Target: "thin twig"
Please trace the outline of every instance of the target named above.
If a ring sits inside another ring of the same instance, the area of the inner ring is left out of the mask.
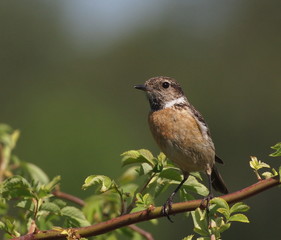
[[[136,194],[139,193],[141,193],[142,195],[143,192],[149,184],[156,174],[155,171],[145,183],[139,191],[136,191],[132,201],[128,207],[127,208],[126,213],[130,213],[133,208],[134,208],[136,200],[137,200],[136,198]]]
[[[120,198],[120,206],[121,204],[120,215],[126,214],[125,213],[125,203],[123,198],[123,194],[122,193],[116,185],[115,188],[115,189],[118,194]]]
[[[154,177],[156,175],[155,171],[144,185],[139,192],[140,193],[142,194],[143,192]]]
[[[37,215],[39,208],[39,201],[38,203],[39,200],[35,198],[32,199],[34,206],[34,219],[38,218],[37,217]]]
[[[151,235],[152,234],[135,225],[129,225],[128,227],[141,235],[146,239],[149,240],[154,240],[153,236]]]
[[[75,203],[81,206],[84,206],[85,204],[85,202],[81,199],[77,197],[67,193],[63,192],[58,189],[57,189],[51,193],[53,194],[53,195],[59,198],[61,198]]]
[[[162,207],[156,207],[154,208],[150,208],[146,210],[132,213],[120,216],[116,218],[110,220],[86,227],[77,228],[73,228],[72,231],[74,231],[82,237],[86,237],[95,236],[112,231],[116,229],[140,222],[146,221],[158,218],[163,217],[162,211]],[[277,186],[281,184],[279,176],[277,176],[272,178],[266,179],[258,182],[241,190],[220,197],[230,203],[234,203],[250,197],[273,187]],[[66,235],[62,235],[60,231],[49,230],[23,236],[18,238],[14,238],[14,240],[33,240],[42,239],[46,240],[57,239],[65,239]],[[185,212],[192,211],[199,207],[202,201],[203,200],[195,200],[189,201],[173,204],[169,214],[175,214]]]

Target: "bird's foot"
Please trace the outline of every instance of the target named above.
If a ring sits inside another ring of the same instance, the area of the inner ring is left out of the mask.
[[[211,199],[213,198],[213,194],[208,194],[207,196],[202,199],[200,206],[201,207],[205,209],[206,209],[207,213],[209,212],[209,208]]]
[[[169,215],[169,211],[173,210],[172,209],[173,199],[172,197],[169,197],[165,203],[163,205],[162,210],[162,214],[167,217],[168,220],[173,223],[173,221]]]
[[[213,197],[213,194],[208,194],[206,197],[205,196],[201,202],[200,207],[202,209],[206,209],[206,213],[207,221],[209,225],[209,227],[211,226],[210,215],[210,211],[209,206],[210,208],[210,202]]]

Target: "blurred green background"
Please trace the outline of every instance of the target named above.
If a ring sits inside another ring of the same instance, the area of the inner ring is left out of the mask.
[[[255,177],[249,166],[250,155],[254,155],[275,167],[280,165],[280,159],[269,158],[270,147],[280,140],[281,38],[281,2],[272,0],[194,1],[142,1],[120,0],[66,1],[0,1],[0,100],[1,106],[0,121],[21,130],[22,135],[15,152],[21,159],[37,164],[52,177],[62,175],[62,190],[81,197],[87,197],[92,192],[80,190],[83,181],[89,174],[104,174],[116,179],[121,173],[120,154],[126,150],[146,148],[157,154],[159,150],[151,137],[147,124],[148,103],[143,94],[134,90],[132,85],[142,83],[150,77],[161,75],[175,77],[181,84],[190,100],[202,113],[209,124],[218,154],[227,163],[220,169],[230,190],[235,191],[255,182]],[[226,239],[278,239],[280,223],[280,189],[272,189],[246,201],[251,207],[249,214],[250,224],[236,224],[222,236]],[[163,218],[157,227],[145,223],[140,225],[150,230],[156,239],[181,239],[191,232],[191,221],[178,214],[173,225]],[[157,204],[163,204],[160,199]]]

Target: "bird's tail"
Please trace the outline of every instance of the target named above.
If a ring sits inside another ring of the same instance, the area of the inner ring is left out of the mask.
[[[215,190],[221,193],[226,194],[228,193],[228,190],[222,178],[215,165],[214,165],[212,169],[211,178],[212,185]]]

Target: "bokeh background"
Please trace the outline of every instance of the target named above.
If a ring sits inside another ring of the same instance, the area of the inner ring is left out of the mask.
[[[209,124],[218,154],[227,163],[220,169],[230,190],[235,191],[255,182],[255,177],[248,164],[251,154],[276,167],[280,164],[280,159],[269,158],[270,147],[280,140],[281,41],[281,2],[272,0],[266,1],[259,0],[211,1],[203,0],[173,1],[91,0],[75,1],[0,1],[0,121],[21,130],[22,134],[15,153],[22,159],[37,164],[51,176],[62,175],[62,190],[83,198],[90,195],[90,191],[82,191],[81,186],[85,177],[91,174],[104,174],[116,179],[121,173],[120,154],[126,150],[148,148],[156,155],[159,151],[150,134],[147,124],[148,104],[143,94],[133,89],[133,85],[141,83],[153,76],[164,75],[174,77],[181,83],[189,99],[202,113]],[[249,213],[250,224],[236,224],[222,236],[226,239],[278,239],[280,224],[280,189],[275,188],[245,201],[252,207]],[[178,214],[173,225],[165,219],[160,219],[157,227],[146,223],[140,225],[150,230],[156,239],[181,239],[191,232],[191,221]],[[160,199],[157,204],[163,204]]]

